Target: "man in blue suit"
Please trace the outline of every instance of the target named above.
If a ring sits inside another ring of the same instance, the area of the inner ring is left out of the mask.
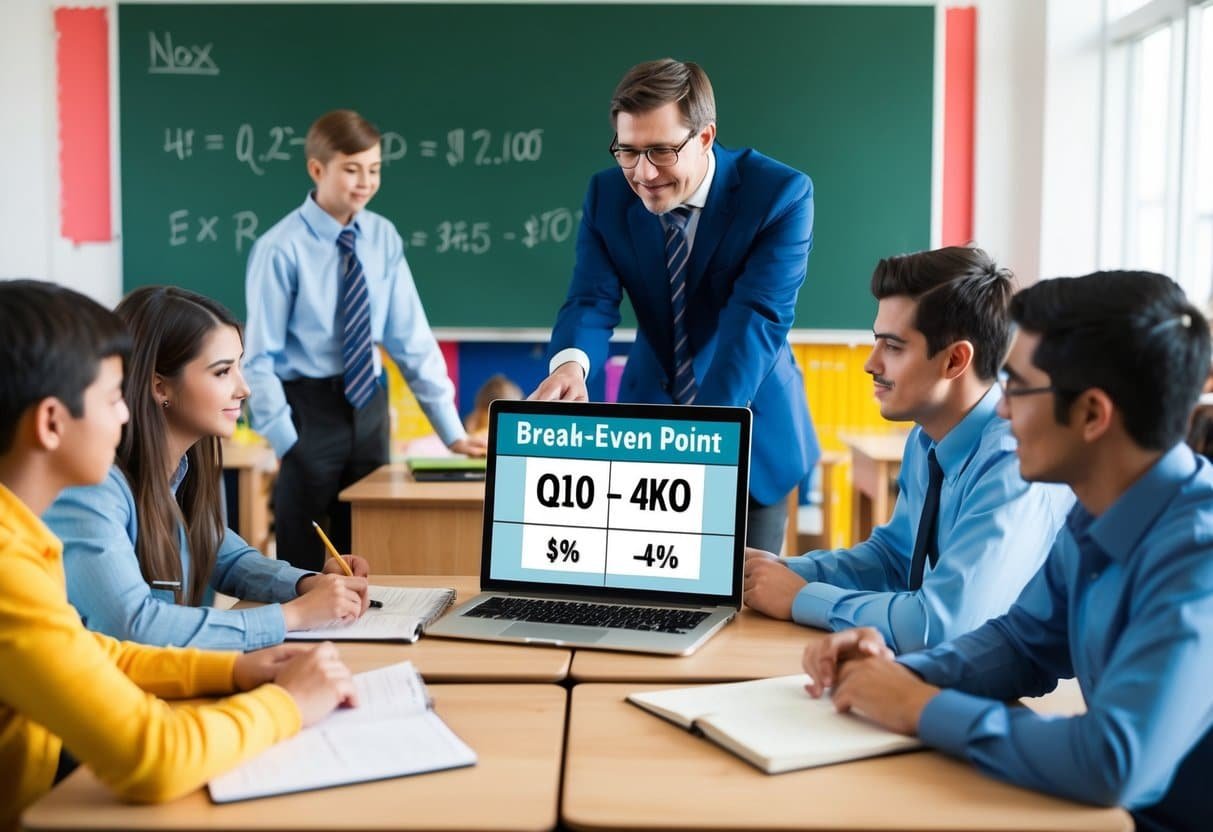
[[[620,303],[626,291],[639,325],[619,390],[620,401],[745,406],[754,411],[747,545],[779,552],[787,519],[786,495],[806,477],[819,455],[801,378],[786,341],[812,243],[812,183],[806,175],[749,149],[734,151],[717,146],[714,96],[707,75],[694,63],[665,59],[636,65],[620,80],[610,106],[616,136],[610,147],[617,165],[592,177],[585,201],[573,278],[552,334],[550,373],[531,396],[543,400],[586,400],[586,376],[606,360],[609,336],[620,320]]]

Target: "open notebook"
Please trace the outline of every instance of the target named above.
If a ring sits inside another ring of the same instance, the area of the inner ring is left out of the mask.
[[[813,699],[804,689],[810,678],[804,674],[737,683],[723,684],[631,694],[626,700],[682,727],[702,735],[769,774],[773,774],[920,748],[922,741],[885,730],[858,717],[837,713],[828,697]]]
[[[348,624],[314,629],[288,632],[286,638],[290,640],[375,640],[415,642],[426,628],[449,608],[455,599],[456,591],[450,588],[409,588],[374,586],[369,587],[369,597],[382,603],[382,608],[370,608],[358,619]]]
[[[475,765],[476,753],[453,733],[432,710],[426,687],[410,661],[355,675],[359,707],[335,711],[327,718],[208,783],[212,801],[223,803]]]
[[[446,456],[442,457],[408,457],[406,462],[415,481],[422,482],[463,481],[483,481],[486,476],[486,459],[482,457]]]

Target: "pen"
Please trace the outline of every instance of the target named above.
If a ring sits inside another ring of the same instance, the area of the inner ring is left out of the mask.
[[[353,577],[353,574],[347,562],[338,552],[330,540],[319,525],[313,521],[312,525],[324,544],[330,556],[338,562],[347,577]],[[369,608],[382,608],[382,602],[372,599],[369,602]]]

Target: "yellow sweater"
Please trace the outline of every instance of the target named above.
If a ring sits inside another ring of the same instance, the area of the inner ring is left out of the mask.
[[[173,799],[300,730],[300,713],[284,689],[271,684],[211,704],[173,705],[159,699],[210,696],[232,692],[236,654],[153,647],[118,641],[86,630],[66,596],[61,544],[38,518],[11,492],[0,484],[0,831],[16,826],[22,810],[50,789],[62,746],[123,798],[147,802]]]

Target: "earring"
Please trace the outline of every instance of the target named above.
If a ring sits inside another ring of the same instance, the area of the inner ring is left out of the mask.
[[[169,401],[168,400],[164,400],[160,403],[163,409],[168,409],[170,405]]]

